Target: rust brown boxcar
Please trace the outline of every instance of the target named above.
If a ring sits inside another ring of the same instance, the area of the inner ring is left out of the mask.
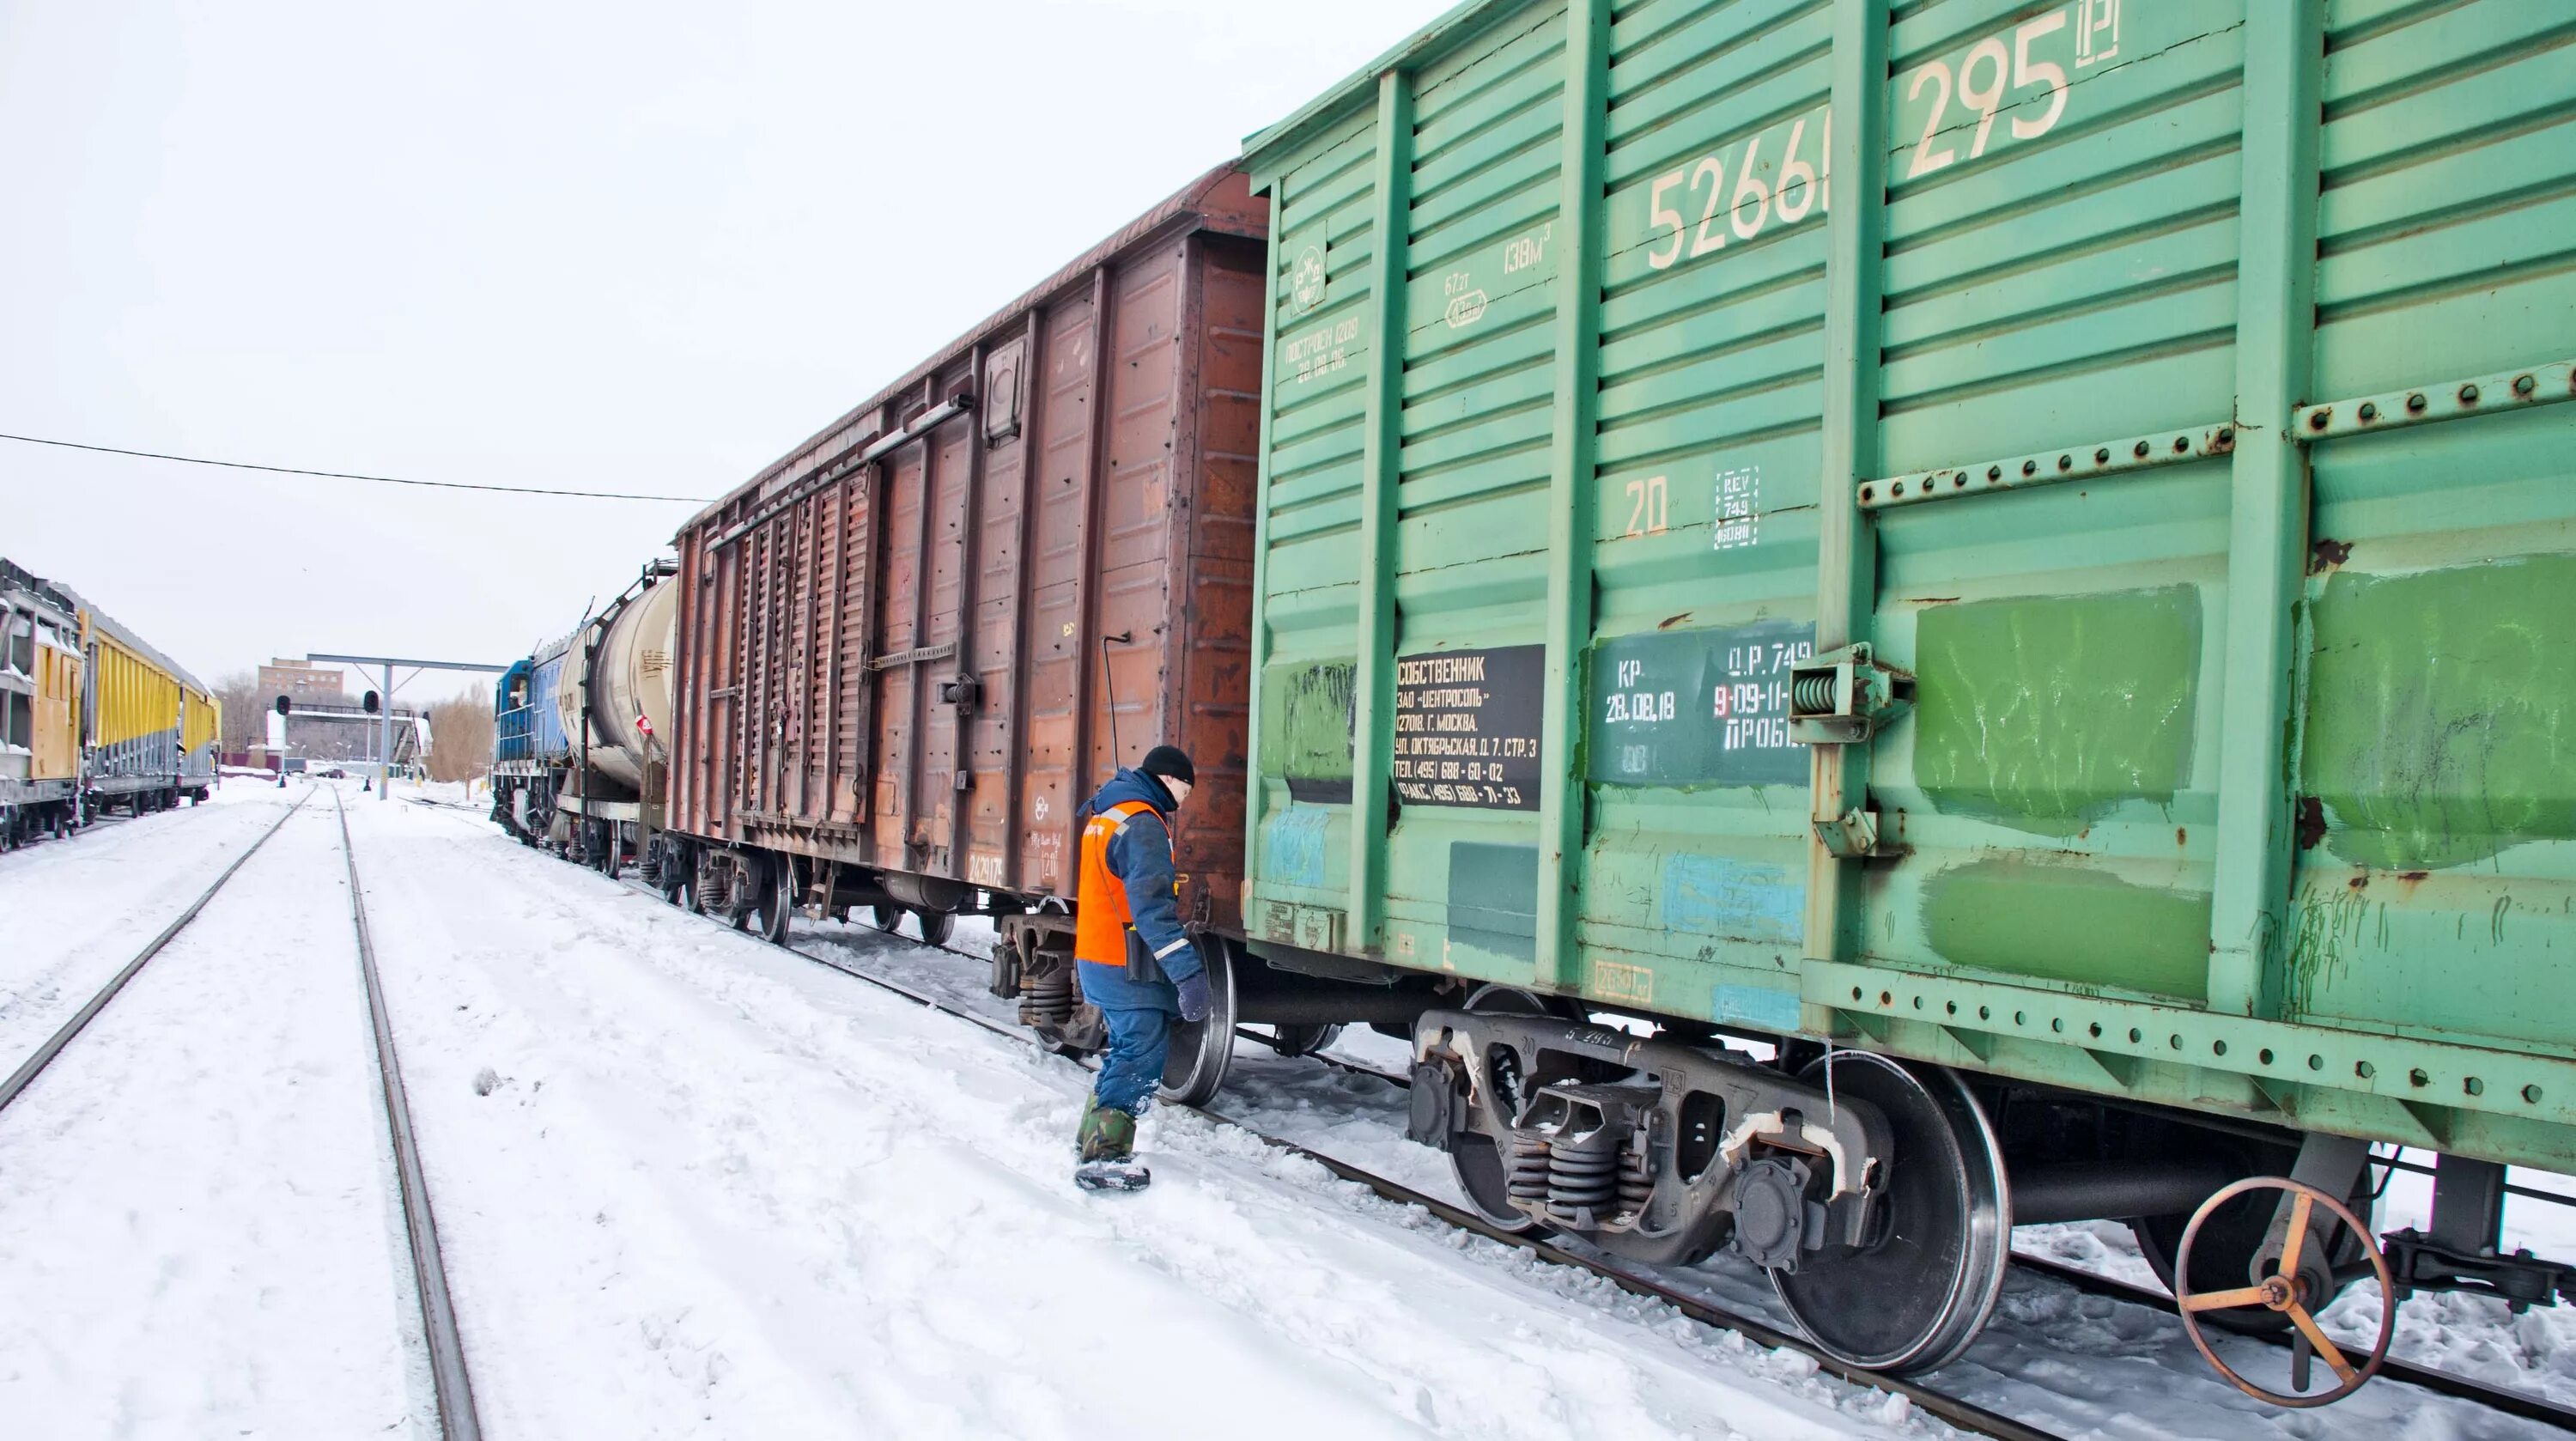
[[[1265,211],[1230,167],[1201,178],[1035,288],[691,520],[678,536],[680,648],[668,814],[714,890],[748,886],[754,895],[701,897],[753,910],[779,935],[791,908],[869,903],[915,910],[934,934],[959,910],[1017,911],[1074,889],[1072,819],[1094,787],[1161,741],[1190,750],[1201,781],[1175,829],[1185,916],[1226,929],[1238,925],[1255,457],[1263,340]]]

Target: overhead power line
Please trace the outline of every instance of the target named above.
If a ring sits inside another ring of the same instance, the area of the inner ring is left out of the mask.
[[[154,452],[4,433],[0,433],[0,440],[92,452],[224,468],[402,486],[517,495],[706,504],[702,498],[590,490],[542,488],[425,480],[278,466]]]

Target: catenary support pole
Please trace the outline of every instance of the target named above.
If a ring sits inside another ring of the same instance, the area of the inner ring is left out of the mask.
[[[392,746],[393,664],[388,661],[383,665],[379,713],[379,768],[377,797],[379,801],[385,800],[390,791]]]

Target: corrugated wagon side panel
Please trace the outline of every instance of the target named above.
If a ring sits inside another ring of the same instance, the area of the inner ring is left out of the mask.
[[[1027,650],[1029,618],[1028,525],[1038,469],[1033,451],[1034,419],[1029,412],[1030,358],[1043,321],[1034,312],[1024,324],[986,349],[977,383],[984,406],[978,444],[988,437],[979,492],[971,498],[965,523],[974,528],[975,581],[970,654],[961,666],[981,687],[981,700],[966,727],[971,784],[959,803],[968,807],[966,874],[980,884],[1014,889],[1021,884],[1017,844],[1026,759],[1022,745],[1023,711],[1030,698],[1020,659]]]
[[[1172,539],[1176,481],[1183,310],[1188,279],[1176,244],[1135,256],[1110,279],[1101,461],[1091,520],[1092,627],[1100,640],[1095,648],[1100,688],[1086,742],[1083,777],[1094,785],[1123,765],[1134,765],[1168,727],[1169,640],[1177,639]]]
[[[962,751],[956,703],[942,701],[942,693],[971,662],[965,610],[970,510],[979,500],[969,492],[974,479],[971,454],[984,443],[972,418],[942,426],[927,447],[926,587],[923,598],[928,611],[924,642],[948,654],[913,666],[919,732],[918,809],[913,822],[923,867],[935,874],[962,878],[967,872],[966,857],[953,851],[955,812],[967,799],[957,783]]]
[[[920,880],[891,887],[910,904],[971,905],[972,887],[1033,895],[1072,889],[1065,851],[1076,809],[1109,773],[1165,739],[1200,752],[1219,822],[1181,829],[1198,915],[1231,921],[1241,835],[1224,779],[1241,768],[1249,484],[1258,389],[1257,226],[1239,174],[1208,175],[693,522],[681,543],[684,582],[700,587],[682,618],[692,649],[681,705],[684,757],[738,778],[738,795],[693,778],[678,811],[689,830]]]
[[[2329,437],[2313,441],[2315,511],[2305,590],[2307,701],[2296,788],[2315,808],[2300,838],[2295,943],[2286,956],[2285,1009],[2295,1017],[2437,1039],[2497,1038],[2576,1057],[2576,1017],[2565,1003],[2568,958],[2576,944],[2576,667],[2564,656],[2563,621],[2576,604],[2576,405],[2529,406],[2564,387],[2576,334],[2576,17],[2493,0],[2432,11],[2345,0],[2328,9],[2313,400],[2328,408]],[[2418,399],[2474,418],[2374,434]],[[2441,1077],[2447,1101],[2470,1077]]]
[[[1355,770],[1353,723],[1359,587],[1367,393],[1375,365],[1374,337],[1364,333],[1371,314],[1376,243],[1372,172],[1377,162],[1376,115],[1367,109],[1338,123],[1291,161],[1272,185],[1276,210],[1266,288],[1273,342],[1267,366],[1266,437],[1259,501],[1265,538],[1262,591],[1255,598],[1256,777],[1247,797],[1252,906],[1244,921],[1255,936],[1292,943],[1305,928],[1308,943],[1332,949],[1349,900]]]
[[[2576,1160],[2576,1035],[2559,997],[2576,870],[2576,761],[2555,718],[2576,707],[2549,625],[2576,601],[2576,405],[2562,406],[2576,334],[2575,21],[2513,3],[1780,0],[1496,3],[1462,12],[1252,147],[1274,213],[1246,925],[1260,944],[1370,957],[2169,1103],[2523,1160]],[[1793,743],[1790,673],[1823,650],[1911,692],[1852,745]]]
[[[1069,891],[1074,884],[1065,844],[1074,810],[1088,797],[1075,758],[1082,734],[1078,716],[1097,657],[1084,655],[1087,628],[1082,579],[1087,563],[1085,523],[1099,437],[1095,422],[1097,377],[1102,368],[1095,290],[1050,305],[1042,341],[1042,364],[1034,388],[1039,471],[1028,576],[1032,637],[1027,668],[1027,789],[1020,849],[1023,884],[1031,889]]]
[[[869,639],[874,605],[881,588],[874,566],[879,527],[874,523],[872,478],[865,474],[843,478],[835,486],[841,509],[842,544],[847,558],[841,572],[835,648],[826,679],[833,686],[830,782],[832,797],[830,820],[839,825],[858,825],[866,815],[867,714]]]
[[[695,728],[699,682],[696,661],[704,600],[703,589],[696,581],[701,554],[700,535],[689,529],[675,537],[676,575],[681,579],[675,623],[676,652],[673,685],[674,711],[668,738],[672,757],[665,797],[667,823],[686,832],[701,826],[704,810],[699,770],[703,743]],[[511,725],[501,724],[496,727],[495,760],[514,759]],[[500,683],[505,704],[511,677],[505,676]]]
[[[1387,776],[1408,843],[1385,846],[1382,947],[1394,954],[1423,954],[1436,940],[1445,963],[1463,974],[1527,982],[1535,955],[1542,873],[1538,773],[1494,752],[1495,740],[1538,741],[1541,671],[1501,662],[1544,649],[1553,523],[1560,278],[1573,231],[1560,213],[1569,56],[1564,8],[1537,5],[1501,20],[1490,38],[1426,67],[1409,82],[1410,123],[1393,127],[1406,155],[1389,280],[1403,285],[1390,355],[1401,367],[1382,406],[1384,484],[1391,487],[1392,614],[1384,628],[1395,662],[1378,684],[1387,715]],[[1451,694],[1483,697],[1477,731],[1442,729],[1454,713],[1436,700]],[[1414,671],[1420,657],[1495,663],[1423,684]]]
[[[2067,485],[1889,512],[1875,524],[1879,593],[1866,636],[1921,683],[1916,712],[1873,747],[1869,787],[1912,854],[1868,883],[1869,955],[1902,964],[2107,988],[2199,1004],[2208,994],[2229,587],[2231,466],[2219,456],[2096,487]],[[1876,473],[1973,467],[2055,446],[2093,451],[2143,434],[2199,436],[2234,419],[2245,32],[2242,0],[2122,6],[2116,36],[2065,10],[2032,17],[2006,5],[1936,5],[1892,27]],[[1979,102],[2001,86],[2006,100],[1989,123]],[[2038,82],[2013,88],[2014,60]]]
[[[1199,781],[1175,835],[1179,865],[1205,903],[1206,918],[1222,928],[1240,927],[1243,829],[1246,785],[1254,495],[1256,482],[1265,290],[1260,247],[1203,236],[1196,249],[1198,314],[1189,342],[1197,351],[1193,389],[1201,399],[1184,453],[1195,457],[1197,484],[1184,512],[1182,594],[1175,606],[1190,618],[1179,632],[1185,647],[1171,689],[1176,730],[1193,756]]]
[[[1783,662],[1813,642],[1824,344],[1831,5],[1808,3],[1742,7],[1647,5],[1616,20],[1609,39],[1599,433],[1589,477],[1599,501],[1590,538],[1598,601],[1584,687],[1596,824],[1586,854],[1582,932],[1590,984],[1631,1001],[1757,1022],[1779,1017],[1780,976],[1796,960],[1804,893],[1806,754],[1789,743],[1778,715]]]

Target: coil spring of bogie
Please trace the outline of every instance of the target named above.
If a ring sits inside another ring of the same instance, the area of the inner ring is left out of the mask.
[[[1507,1194],[1515,1199],[1546,1203],[1550,1196],[1550,1144],[1544,1137],[1516,1133],[1512,1139],[1511,1154],[1507,1174]]]
[[[1831,674],[1811,674],[1798,677],[1794,680],[1792,690],[1792,707],[1798,712],[1810,714],[1830,713],[1834,708],[1835,677]]]
[[[1073,1010],[1072,977],[1069,967],[1058,966],[1043,972],[1024,972],[1021,979],[1022,997],[1020,1018],[1023,1025],[1062,1025],[1070,1019]]]
[[[1569,1214],[1580,1211],[1606,1213],[1619,1188],[1620,1154],[1616,1146],[1572,1146],[1559,1143],[1550,1149],[1548,1173],[1548,1200],[1550,1209]]]
[[[1618,1176],[1618,1194],[1621,1211],[1641,1212],[1650,1200],[1654,1180],[1648,1169],[1644,1152],[1636,1150],[1626,1150],[1621,1153]]]

